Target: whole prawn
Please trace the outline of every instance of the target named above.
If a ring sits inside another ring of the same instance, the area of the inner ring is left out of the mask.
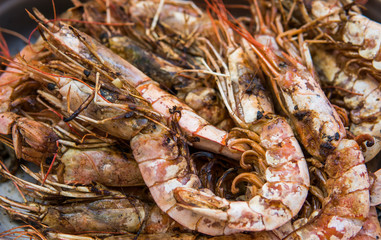
[[[267,47],[255,41],[251,34],[240,25],[236,25],[229,20],[226,15],[219,12],[227,12],[223,5],[219,4],[219,8],[214,8],[215,12],[219,14],[227,24],[252,44],[252,48],[258,57],[262,67],[271,80],[272,86],[283,109],[290,118],[306,150],[318,159],[325,161],[324,169],[328,176],[327,185],[327,191],[328,195],[324,201],[321,213],[311,221],[288,236],[288,239],[336,238],[347,239],[356,235],[360,230],[369,211],[369,181],[367,171],[362,153],[357,143],[353,140],[345,139],[345,131],[339,116],[331,105],[310,71],[299,62],[285,54],[278,56]]]

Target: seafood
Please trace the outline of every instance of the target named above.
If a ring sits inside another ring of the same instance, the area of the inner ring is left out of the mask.
[[[264,198],[268,198],[270,193],[274,192],[273,186],[281,187],[280,194],[278,199],[291,210],[293,216],[298,213],[307,195],[309,186],[308,171],[306,163],[302,152],[298,143],[285,119],[275,114],[273,108],[272,103],[260,76],[255,74],[259,71],[250,63],[249,58],[244,49],[234,42],[234,36],[228,34],[233,31],[227,26],[223,26],[221,21],[221,32],[225,32],[229,40],[226,44],[227,48],[223,56],[227,59],[227,63],[221,62],[221,67],[216,69],[217,73],[222,72],[226,73],[227,77],[217,75],[216,80],[221,94],[227,107],[230,111],[231,116],[240,127],[247,130],[240,130],[249,134],[256,134],[259,136],[254,141],[258,144],[256,148],[243,153],[241,160],[241,166],[246,169],[251,169],[249,164],[253,164],[259,170],[259,174],[253,173],[246,173],[238,176],[233,184],[237,181],[242,181],[240,177],[253,180],[247,180],[255,186]],[[283,176],[276,180],[263,175],[270,170],[271,167],[278,168],[276,162],[295,165],[295,170],[288,169]],[[218,51],[211,47],[217,59],[221,61],[223,57],[218,55]],[[272,217],[271,221],[280,226],[286,222],[276,223],[278,219]],[[190,205],[196,205],[190,200],[184,199],[184,203]],[[272,129],[278,129],[283,132],[280,134],[275,134]],[[210,210],[210,217],[217,212]],[[290,177],[295,174],[300,176],[297,178]],[[292,204],[287,198],[292,196]],[[257,191],[253,190],[251,194],[255,195]],[[284,191],[288,188],[290,192]],[[263,187],[260,185],[266,182]],[[212,56],[207,51],[207,55]],[[253,179],[259,179],[257,182]],[[263,180],[263,183],[257,183]],[[219,39],[223,39],[222,35]],[[256,195],[251,201],[257,197]],[[250,158],[253,156],[254,160]]]
[[[226,17],[222,18],[227,21],[232,28],[237,31],[252,44],[252,48],[257,55],[260,61],[262,69],[272,80],[272,86],[278,101],[281,105],[282,109],[289,117],[303,145],[310,154],[318,159],[322,159],[332,153],[341,140],[345,135],[345,131],[342,123],[337,113],[332,106],[321,89],[314,76],[307,68],[295,60],[285,54],[282,56],[275,55],[269,47],[265,46],[254,40],[250,33],[243,28],[239,28],[231,23]],[[215,7],[214,10],[219,11]]]
[[[105,148],[79,149],[70,148],[67,150],[58,158],[64,167],[62,175],[60,177],[64,183],[68,184],[72,183],[79,184],[88,185],[95,182],[108,186],[140,186],[145,184],[140,173],[136,162],[132,156],[128,156],[128,154],[118,150],[114,147]],[[125,171],[129,171],[127,175]]]
[[[235,159],[239,159],[240,154],[231,152],[226,145],[228,133],[211,125],[205,120],[197,115],[192,109],[173,96],[161,89],[158,84],[120,57],[89,36],[62,23],[62,27],[58,28],[59,31],[53,33],[40,22],[39,25],[47,34],[46,38],[57,47],[51,46],[53,52],[57,52],[60,57],[65,51],[65,58],[79,59],[90,68],[98,65],[99,58],[103,67],[111,69],[114,74],[119,76],[115,81],[120,83],[124,88],[132,86],[140,93],[142,97],[152,104],[153,109],[158,112],[166,118],[170,117],[173,111],[180,111],[180,116],[179,125],[186,134],[193,138],[192,144],[196,147],[231,157]],[[128,126],[118,128],[112,127],[108,132],[113,136],[121,137],[120,131],[115,132],[116,129],[124,129]],[[143,123],[138,121],[135,125],[140,127],[129,131],[124,131],[131,134],[140,130]],[[94,47],[96,50],[96,55],[87,54],[83,54],[84,52],[95,53]],[[77,109],[83,101],[79,101],[75,109]],[[70,46],[64,43],[69,41],[72,43]],[[107,63],[102,59],[108,59]],[[74,89],[79,87],[71,86]],[[89,93],[84,98],[88,98]],[[238,151],[242,148],[236,148]],[[70,89],[67,86],[66,90]]]
[[[155,206],[151,206],[137,199],[129,199],[125,198],[119,199],[103,199],[92,201],[78,201],[74,203],[66,203],[58,205],[45,205],[33,202],[26,204],[19,203],[4,197],[0,197],[1,202],[0,206],[9,211],[11,215],[16,218],[20,218],[28,222],[33,222],[48,226],[58,232],[71,234],[87,232],[102,232],[125,233],[133,233],[138,231],[144,223],[144,227],[143,232],[148,233],[157,233],[163,231],[168,231],[172,221]],[[28,212],[18,211],[10,211],[13,206],[24,210]],[[162,224],[162,226],[157,225]]]
[[[222,7],[212,9],[231,27],[243,37],[250,42],[265,72],[271,79],[273,88],[278,100],[294,126],[304,147],[315,157],[325,162],[324,170],[328,176],[326,186],[328,195],[323,204],[321,213],[312,221],[303,226],[288,236],[288,239],[305,239],[322,237],[328,239],[332,237],[347,239],[356,235],[368,214],[370,204],[369,199],[369,180],[363,156],[359,146],[355,141],[346,139],[344,127],[338,115],[331,105],[312,74],[300,63],[285,54],[277,56],[267,47],[257,42],[245,29],[230,22],[220,11],[225,12],[227,10]],[[340,228],[334,226],[340,223]]]
[[[371,99],[378,94],[377,82],[364,81],[363,85],[372,86],[368,95],[356,95],[351,99],[337,88],[334,94],[327,97],[318,84],[317,75],[306,57],[297,56],[305,52],[303,38],[310,38],[310,28],[303,26],[297,38],[276,38],[276,34],[290,27],[283,26],[274,1],[232,6],[252,11],[259,17],[254,21],[241,15],[237,21],[229,14],[220,0],[207,1],[205,12],[191,2],[154,0],[124,2],[120,0],[86,1],[72,0],[77,7],[73,9],[74,25],[70,26],[57,19],[47,20],[36,10],[30,15],[37,22],[41,37],[39,44],[42,48],[36,56],[10,58],[6,78],[0,77],[7,95],[1,100],[5,124],[0,124],[3,135],[11,133],[17,154],[41,165],[40,172],[34,173],[21,164],[22,169],[39,183],[34,184],[14,176],[1,165],[1,174],[19,186],[23,192],[38,201],[22,203],[0,196],[0,205],[12,216],[33,224],[28,235],[39,238],[76,239],[167,239],[324,239],[377,238],[379,231],[372,207],[381,203],[381,170],[371,174],[363,163],[377,153],[368,136],[352,134],[344,128],[345,112],[332,104],[347,103],[351,111],[351,126],[367,123],[367,134],[378,136],[372,129],[379,116],[371,108],[378,105]],[[154,68],[140,62],[129,55],[126,62],[106,47],[118,46],[110,42],[119,38],[141,48],[138,52],[145,60],[154,59]],[[214,126],[225,113],[216,114],[208,110],[221,108],[221,102],[209,101],[211,108],[204,108],[204,97],[216,97],[216,85],[231,117],[238,127],[224,131]],[[325,16],[311,20],[302,14],[307,25],[317,22],[315,33],[329,28],[336,19]],[[361,69],[368,60],[353,62],[345,55],[345,65],[356,68],[356,83],[360,83],[369,69]],[[43,151],[29,139],[37,138],[28,132],[27,122],[41,130],[39,144],[52,148]],[[190,146],[225,155],[215,158],[208,152],[191,154]],[[188,86],[176,92],[180,100],[162,89],[176,89],[182,83]],[[266,84],[271,86],[279,107],[274,109]],[[346,11],[338,10],[342,16],[349,16],[354,8],[347,7]],[[312,155],[307,166],[301,147],[305,147],[304,154]],[[291,14],[283,19],[283,24],[295,20]],[[9,136],[0,136],[3,141],[11,146]],[[304,6],[302,1],[296,2],[291,8]],[[45,139],[51,133],[55,134],[53,140]],[[159,82],[152,79],[159,72]],[[323,34],[312,41],[328,36]],[[372,71],[373,80],[379,80]],[[336,95],[346,98],[342,101]],[[0,235],[8,236],[8,231]]]
[[[58,139],[58,137],[52,129],[39,122],[23,117],[11,112],[0,113],[0,133],[6,135],[12,133],[13,139],[13,144],[16,154],[16,158],[22,158],[28,161],[33,162],[38,165],[47,158],[52,156],[57,150],[56,142]]]
[[[217,125],[226,119],[226,111],[216,91],[211,87],[206,86],[201,80],[203,78],[195,76],[189,76],[189,78],[178,75],[185,71],[184,69],[171,63],[168,61],[154,54],[143,49],[126,37],[124,36],[118,36],[114,37],[108,38],[108,47],[133,65],[163,86],[178,93],[175,95],[184,101],[187,105],[193,109],[203,118],[213,125]]]
[[[273,141],[274,130],[282,129],[282,133],[279,137],[280,143],[284,139],[289,147],[291,156],[296,152],[300,152],[291,135],[291,128],[280,118],[274,118],[273,122],[269,123],[258,124],[257,128],[262,134],[256,137],[265,149],[262,154],[272,156],[267,159],[269,163],[265,170],[266,174],[266,180],[261,189],[263,196],[257,195],[250,200],[250,207],[246,201],[230,201],[216,196],[206,191],[199,190],[200,182],[198,176],[193,173],[192,168],[187,162],[186,152],[181,145],[181,138],[176,137],[177,134],[170,131],[160,122],[150,121],[136,133],[129,131],[121,138],[128,139],[132,137],[130,144],[134,157],[138,164],[144,180],[158,206],[173,219],[190,229],[213,235],[230,234],[237,231],[250,230],[266,230],[274,229],[290,219],[299,210],[300,200],[295,206],[292,198],[303,199],[304,195],[297,190],[308,185],[308,179],[305,162],[303,158],[278,156],[278,142]],[[46,38],[55,52],[54,46],[61,39],[68,37],[77,42],[70,45],[72,51],[65,51],[82,64],[88,64],[91,58],[93,66],[97,62],[90,54],[89,50],[80,39],[85,38],[88,43],[99,45],[99,49],[103,56],[108,55],[110,60],[99,66],[103,74],[108,64],[114,66],[107,74],[118,71],[121,82],[129,80],[143,93],[143,97],[150,98],[154,105],[159,94],[163,94],[161,89],[147,77],[122,59],[117,58],[114,54],[97,43],[88,36],[64,25],[54,33],[50,32],[46,27],[40,25],[48,35]],[[197,201],[198,207],[185,208],[186,201]],[[177,120],[180,126],[185,114],[181,109],[181,118]],[[83,115],[89,107],[77,115],[80,120]],[[60,91],[68,99],[72,94]],[[111,59],[118,60],[118,64],[111,63]],[[56,85],[62,89],[61,80]],[[73,84],[70,91],[77,91]],[[208,205],[209,199],[215,203]],[[250,214],[245,219],[240,216]],[[278,216],[278,220],[274,221],[274,216]],[[74,35],[75,33],[80,34],[80,38]],[[85,96],[79,103],[89,97]],[[277,214],[271,215],[274,210]],[[82,49],[79,53],[78,46]],[[70,105],[75,101],[70,100]],[[86,85],[80,88],[86,89]],[[119,137],[123,132],[119,131]],[[149,92],[152,88],[155,91]],[[283,191],[278,191],[279,187]]]
[[[127,8],[125,8],[125,14],[130,17],[132,22],[137,23],[150,24],[150,26],[136,26],[132,34],[136,35],[140,32],[139,36],[135,37],[140,40],[146,39],[147,44],[153,43],[153,46],[158,46],[155,51],[161,56],[165,56],[166,59],[171,59],[177,62],[181,62],[188,64],[193,61],[185,55],[197,53],[193,46],[197,39],[197,36],[204,32],[209,31],[212,27],[207,14],[199,9],[192,1],[170,1],[166,2],[156,1],[140,1],[132,0]],[[182,58],[186,61],[181,61]]]
[[[322,83],[331,86],[338,87],[337,93],[342,97],[343,97],[344,107],[350,111],[350,132],[357,136],[364,134],[370,134],[374,139],[374,145],[369,144],[365,144],[364,155],[366,161],[373,159],[381,149],[381,118],[379,109],[381,109],[381,93],[378,81],[370,76],[359,77],[355,72],[350,73],[347,71],[343,71],[341,67],[339,67],[340,57],[336,54],[319,50],[314,52],[313,59],[320,73],[325,74],[320,78]]]
[[[200,56],[192,56],[188,53],[185,60],[174,61],[166,58],[168,56],[159,55],[152,52],[160,48],[160,44],[153,45],[157,47],[148,46],[142,37],[138,39],[133,38],[137,31],[123,31],[124,29],[116,30],[112,27],[98,26],[91,26],[98,33],[95,35],[107,36],[100,39],[108,47],[148,76],[159,83],[161,87],[175,93],[177,97],[184,101],[187,105],[193,109],[203,118],[213,125],[227,129],[229,125],[229,118],[217,92],[214,90],[212,81],[208,81],[206,76],[204,76],[202,66],[199,60]],[[106,11],[94,11],[93,8],[102,6],[94,6],[94,2],[86,2],[88,3],[76,5],[84,8],[83,19],[86,21],[97,19],[106,19]],[[183,41],[188,41],[185,37],[189,22],[185,20],[184,26],[181,28],[181,21],[176,22],[176,29],[182,29],[176,36]],[[170,10],[176,11],[185,16],[181,19],[189,19],[194,16],[179,8]],[[205,31],[203,29],[206,24],[194,30],[194,35],[204,35]],[[158,25],[168,25],[167,20],[172,17],[164,17],[158,20]],[[119,17],[118,11],[109,13],[115,18]],[[170,6],[175,3],[165,2],[164,8]],[[149,20],[141,20],[133,23],[138,24]],[[191,44],[191,49],[195,49],[195,44]],[[186,65],[180,63],[185,61],[190,63]],[[139,8],[148,4],[140,4]],[[144,16],[144,19],[151,18],[148,16]],[[137,17],[131,17],[136,21]],[[188,48],[182,52],[188,52]],[[151,11],[151,7],[148,7],[149,11]],[[132,11],[132,15],[137,13]],[[156,43],[161,41],[159,38]]]
[[[352,66],[360,66],[359,71],[368,73],[378,80],[380,79],[381,62],[381,40],[380,36],[381,28],[380,24],[364,16],[354,7],[348,10],[347,8],[353,4],[346,5],[340,1],[333,0],[331,1],[323,1],[317,0],[306,3],[307,7],[302,4],[302,9],[304,9],[303,22],[310,24],[314,21],[319,27],[319,34],[314,35],[318,38],[323,38],[327,39],[324,43],[324,47],[330,49],[334,48],[340,51],[342,55],[347,57],[345,68],[350,70]],[[310,13],[306,13],[306,9],[310,9]],[[343,24],[336,24],[340,22]]]
[[[13,110],[16,106],[21,105],[27,105],[31,109],[39,108],[35,105],[38,105],[33,97],[35,94],[36,89],[40,87],[38,83],[34,81],[29,78],[30,73],[26,72],[21,69],[19,65],[20,61],[32,61],[44,58],[46,53],[41,49],[43,48],[42,43],[43,43],[42,39],[38,39],[35,44],[26,46],[18,53],[14,59],[10,59],[0,56],[5,61],[9,62],[9,64],[3,64],[8,67],[4,71],[4,72],[0,77],[0,113],[7,112]]]
[[[324,169],[329,178],[326,185],[328,195],[324,200],[320,214],[313,218],[307,223],[289,235],[286,239],[308,239],[319,238],[329,239],[335,237],[342,239],[348,239],[355,236],[361,229],[368,215],[370,203],[369,200],[369,186],[367,172],[362,154],[360,148],[354,140],[343,139],[334,153],[328,156],[325,163]]]
[[[158,240],[162,239],[175,240],[231,240],[250,240],[254,239],[273,240],[278,240],[278,238],[270,232],[258,232],[260,233],[241,234],[237,234],[226,236],[209,237],[191,233],[174,233],[152,234],[140,234],[138,239],[147,240]],[[49,236],[55,239],[66,239],[93,240],[96,238],[88,237],[81,237],[77,235],[60,234],[52,233],[48,233],[48,237]],[[103,238],[106,240],[132,240],[136,238],[136,235],[130,235],[124,235],[114,236]]]
[[[371,207],[368,218],[367,219],[364,223],[362,230],[354,237],[350,239],[356,240],[367,239],[379,239],[381,236],[381,227],[379,221],[377,217],[377,212],[375,207]]]

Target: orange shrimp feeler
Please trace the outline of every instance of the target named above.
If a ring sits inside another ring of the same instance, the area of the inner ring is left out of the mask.
[[[52,169],[53,165],[54,164],[58,153],[55,153],[52,161],[46,174],[41,184],[42,185],[44,185],[45,182]],[[57,140],[56,143],[57,149],[59,148],[59,144]]]
[[[272,52],[270,48],[262,44],[255,40],[253,36],[239,23],[225,7],[221,0],[212,0],[212,3],[209,2],[209,0],[205,0],[209,8],[213,10],[217,15],[219,17],[226,23],[235,31],[253,45],[253,50],[264,62],[263,67],[271,73],[275,77],[279,76],[280,70],[274,60],[278,58],[279,60],[279,56],[277,56]],[[235,22],[233,23],[227,18],[229,17]],[[269,59],[275,59],[272,61]]]

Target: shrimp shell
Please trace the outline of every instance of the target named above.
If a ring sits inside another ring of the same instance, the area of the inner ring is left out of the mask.
[[[369,134],[374,137],[375,141],[374,146],[366,146],[365,143],[366,150],[364,153],[364,157],[366,162],[374,158],[381,151],[381,116],[379,112],[381,108],[381,92],[378,81],[370,76],[359,77],[357,74],[342,70],[338,64],[339,58],[338,60],[336,53],[323,51],[319,49],[313,55],[314,62],[319,70],[325,75],[320,79],[324,84],[336,86],[354,93],[357,95],[343,93],[345,107],[350,110],[350,118],[352,122],[350,125],[350,130],[355,136],[363,134]]]
[[[325,200],[320,214],[311,220],[306,224],[289,235],[286,239],[317,239],[321,238],[326,239],[348,239],[355,236],[361,229],[368,215],[370,203],[369,196],[369,181],[367,171],[360,148],[354,140],[343,139],[333,154],[327,157],[324,170],[328,174],[329,178],[326,185],[328,196]]]
[[[379,76],[381,68],[381,24],[370,19],[354,11],[348,11],[346,14],[343,26],[339,27],[339,24],[332,23],[328,24],[328,30],[333,36],[335,40],[344,43],[343,50],[344,55],[348,54],[354,58],[361,58],[365,60],[371,61],[371,65],[374,70],[369,70],[372,75]],[[312,15],[318,18],[329,14],[336,13],[323,20],[323,22],[338,21],[344,21],[338,14],[342,7],[340,1],[312,1]],[[355,46],[356,50],[349,50]],[[355,51],[353,56],[350,51]],[[361,60],[356,62],[360,64]]]

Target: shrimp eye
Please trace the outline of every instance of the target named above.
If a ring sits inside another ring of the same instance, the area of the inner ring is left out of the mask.
[[[51,157],[47,157],[45,160],[45,162],[48,166],[49,165],[51,164],[53,160],[53,156],[49,156]]]
[[[92,72],[86,69],[82,72],[84,73],[86,77],[90,77],[89,76],[91,73]]]
[[[51,91],[55,89],[56,87],[57,86],[53,83],[48,83],[47,88]]]

